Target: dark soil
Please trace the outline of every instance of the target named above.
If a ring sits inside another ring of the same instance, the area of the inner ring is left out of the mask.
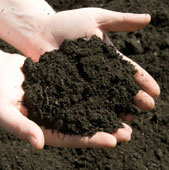
[[[84,1],[76,0],[48,0],[55,7],[59,10],[62,10],[90,6],[101,7],[117,11],[128,12],[135,12],[139,13],[146,12],[151,14],[152,18],[150,25],[143,29],[134,33],[111,33],[109,36],[118,49],[130,58],[134,60],[149,72],[158,82],[161,88],[161,94],[156,101],[156,106],[154,110],[149,112],[143,112],[130,124],[133,129],[132,141],[120,144],[115,148],[105,149],[71,149],[66,148],[60,149],[56,148],[46,147],[41,151],[35,151],[29,144],[19,140],[2,130],[0,132],[0,170],[7,170],[53,170],[57,169],[62,170],[80,170],[144,170],[169,170],[169,0],[159,0],[117,0],[88,0]],[[16,51],[3,42],[0,43],[0,48],[10,52],[14,52]]]
[[[23,71],[25,75],[25,80],[23,84],[23,88],[25,92],[23,104],[28,108],[28,118],[29,118],[38,124],[44,126],[48,129],[54,129],[66,134],[73,135],[92,135],[98,131],[103,131],[111,133],[115,132],[118,128],[122,127],[120,121],[117,117],[119,113],[126,113],[137,114],[137,110],[133,100],[139,89],[139,88],[135,82],[134,77],[135,72],[133,65],[126,61],[122,60],[122,56],[119,55],[114,47],[106,45],[100,38],[93,36],[90,40],[80,39],[73,41],[66,40],[59,48],[61,49],[50,52],[44,54],[36,64],[31,58],[27,58],[23,66]]]

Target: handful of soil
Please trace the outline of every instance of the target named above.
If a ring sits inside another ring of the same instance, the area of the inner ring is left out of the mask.
[[[133,65],[126,61],[122,60],[122,58],[113,47],[106,44],[96,36],[92,36],[90,40],[86,40],[82,38],[73,41],[65,40],[59,48],[61,49],[46,53],[40,57],[39,62],[33,62],[31,58],[26,59],[23,67],[23,71],[25,75],[25,80],[23,83],[23,88],[25,92],[23,104],[28,108],[28,118],[40,125],[44,126],[49,129],[53,129],[69,135],[92,135],[98,131],[104,131],[110,133],[115,132],[118,128],[122,126],[118,118],[119,113],[128,113],[135,114],[137,113],[137,109],[133,102],[133,98],[139,90],[139,88],[135,82],[134,77],[135,71]]]

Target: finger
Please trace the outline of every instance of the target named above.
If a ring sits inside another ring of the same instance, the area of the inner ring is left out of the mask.
[[[159,96],[160,92],[160,90],[159,86],[152,76],[140,66],[130,59],[123,55],[122,55],[124,60],[126,60],[132,64],[133,66],[134,64],[134,66],[137,71],[134,77],[135,77],[135,80],[138,85],[146,92],[153,97]]]
[[[160,94],[160,88],[159,86],[152,76],[140,66],[136,63],[127,57],[122,54],[118,49],[116,49],[119,54],[123,57],[123,59],[129,62],[133,65],[134,65],[134,66],[137,71],[134,77],[135,77],[135,80],[138,85],[146,92],[153,97],[159,96]],[[116,48],[109,38],[105,33],[104,35],[104,42],[108,44],[109,45],[114,46]]]
[[[54,131],[54,132],[49,129],[45,129],[42,127],[43,132],[45,137],[45,143],[50,146],[57,147],[65,147],[82,148],[102,148],[115,147],[117,142],[116,138],[112,135],[104,132],[98,132],[94,135],[91,137],[84,137],[76,135],[65,135],[56,131]]]
[[[5,105],[2,107],[6,109],[1,113],[0,118],[0,124],[2,128],[3,128],[17,137],[28,141],[32,144],[32,146],[39,150],[40,149],[42,149],[44,145],[44,138],[43,133],[40,127],[32,121],[27,118],[20,113],[17,108],[10,106],[6,106],[6,108]]]
[[[154,108],[155,104],[154,100],[150,95],[145,92],[141,90],[140,90],[134,98],[134,101],[136,105],[140,108],[144,110],[152,110]]]
[[[151,16],[148,14],[139,14],[127,13],[115,12],[107,10],[101,9],[94,9],[96,10],[95,12],[96,16],[96,20],[100,29],[101,29],[105,32],[115,31],[128,32],[135,31],[140,29],[147,25],[150,21],[151,20]]]
[[[116,131],[118,132],[113,133],[113,136],[115,136],[117,140],[117,142],[126,142],[130,141],[131,137],[132,131],[131,127],[124,123],[122,123],[124,128],[120,128]]]

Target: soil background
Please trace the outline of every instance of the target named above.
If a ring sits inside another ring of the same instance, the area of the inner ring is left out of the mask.
[[[130,58],[134,60],[149,72],[158,82],[161,88],[161,96],[156,99],[156,105],[155,109],[149,112],[144,112],[129,124],[132,126],[133,130],[132,140],[127,143],[118,144],[117,148],[103,149],[87,149],[53,148],[46,146],[42,151],[36,151],[27,143],[18,139],[1,129],[0,132],[0,170],[70,170],[80,170],[135,170],[169,170],[169,1],[167,0],[117,0],[65,0],[48,0],[49,3],[58,11],[83,7],[99,7],[116,11],[141,13],[145,12],[151,14],[152,20],[148,27],[133,33],[110,33],[109,36],[118,49]],[[17,52],[17,51],[2,41],[0,43],[0,49],[9,52]]]

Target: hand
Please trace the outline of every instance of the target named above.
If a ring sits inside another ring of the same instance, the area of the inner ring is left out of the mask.
[[[37,61],[41,54],[54,49],[58,49],[60,44],[66,39],[76,39],[80,37],[90,37],[95,34],[104,40],[104,33],[112,31],[114,32],[117,31],[135,31],[142,28],[150,22],[150,16],[147,14],[136,14],[115,12],[98,8],[85,8],[79,9],[60,12],[56,12],[43,0],[23,0],[25,1],[17,0],[13,1],[9,0],[0,0],[1,5],[0,8],[0,22],[1,28],[0,37],[20,51],[26,56],[28,56]]]
[[[107,43],[111,43],[105,33],[111,31],[135,31],[147,25],[150,21],[150,16],[143,14],[129,14],[114,12],[97,8],[88,8],[66,11],[56,13],[42,0],[35,1],[29,0],[29,7],[25,1],[13,4],[15,9],[12,14],[9,22],[8,18],[1,19],[1,28],[0,37],[14,46],[26,55],[31,57],[35,60],[38,60],[39,56],[45,52],[50,51],[54,49],[58,49],[60,44],[66,39],[75,39],[81,37],[89,37],[95,34],[101,38]],[[103,132],[99,132],[91,138],[71,137],[67,136],[63,138],[64,142],[62,140],[58,140],[56,133],[52,134],[50,130],[44,130],[46,143],[53,146],[74,146],[83,147],[81,145],[94,147],[95,146],[102,147],[115,146],[117,141],[128,141],[131,136],[131,128],[126,125],[124,129],[119,129],[119,131],[113,135],[107,134]],[[135,75],[135,79],[142,89],[135,97],[134,102],[135,100],[136,105],[143,109],[152,109],[154,106],[154,102],[153,97],[157,96],[161,93],[158,85],[152,77],[143,69],[138,65],[123,55],[123,59],[130,61],[138,71]],[[5,14],[1,13],[0,18],[4,18],[10,11],[8,8],[9,5],[4,4],[9,2],[6,0],[2,6],[7,11]],[[61,139],[64,135],[58,135]],[[130,119],[128,115],[125,119]]]
[[[22,72],[22,67],[25,59],[22,55],[3,53],[5,52],[0,51],[0,126],[9,132],[22,139],[28,140],[37,150],[43,148],[44,144],[57,147],[61,147],[65,146],[70,147],[82,147],[80,148],[89,147],[115,147],[116,143],[130,140],[131,135],[132,131],[129,125],[123,124],[124,128],[120,128],[117,132],[113,134],[109,134],[104,132],[97,132],[94,136],[90,137],[73,136],[65,135],[55,131],[53,133],[51,130],[40,127],[32,121],[27,118],[27,111],[24,107],[21,102],[24,94],[22,87],[22,83],[24,80],[24,76]]]

